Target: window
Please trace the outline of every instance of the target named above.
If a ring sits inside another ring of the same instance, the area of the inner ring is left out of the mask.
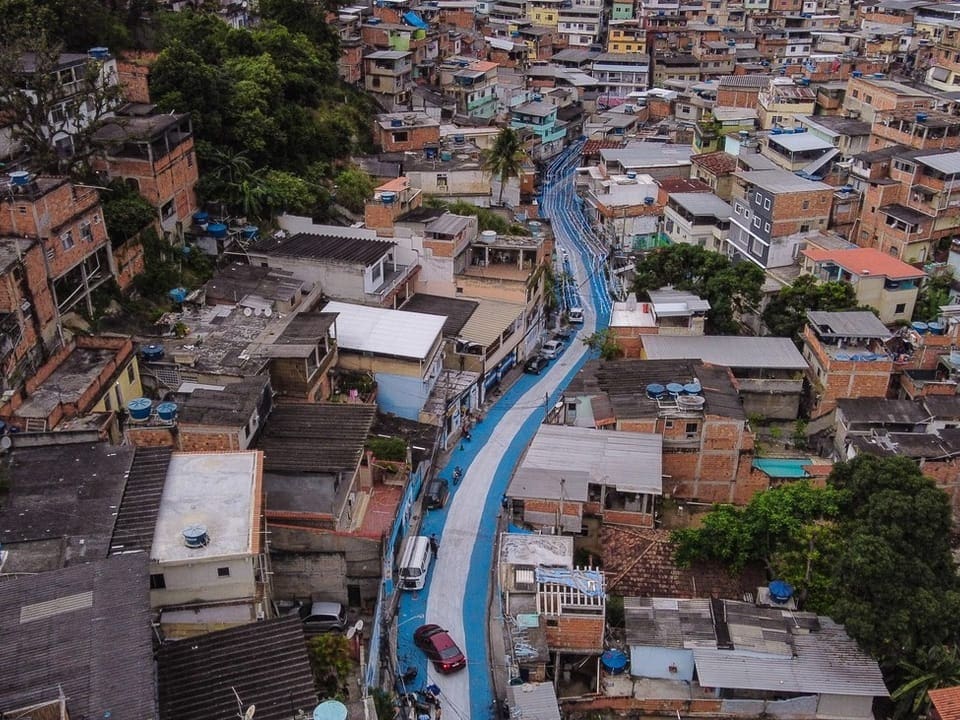
[[[407,131],[392,132],[393,142],[397,143],[402,142],[407,142],[409,137]]]
[[[230,571],[229,567],[217,567],[217,573],[218,577],[230,577]]]
[[[112,402],[112,393],[108,393],[103,397],[105,410],[110,413],[113,409]]]
[[[801,224],[800,228],[800,232],[808,232],[810,228],[809,224]]]
[[[769,198],[765,198],[763,206],[765,210],[769,210],[771,206],[771,202]]]
[[[195,153],[191,152],[187,154],[187,161],[188,167],[192,167],[194,163],[194,154]]]
[[[858,98],[859,96],[859,90],[857,89],[853,89],[851,94],[853,98]]]
[[[127,380],[129,383],[133,383],[135,379],[135,372],[134,367],[132,364],[127,367]]]
[[[72,230],[68,230],[62,234],[60,238],[62,246],[64,250],[70,250],[75,244],[72,232]]]
[[[51,114],[52,122],[57,123],[64,123],[67,119],[67,107],[65,103],[61,103],[52,109]]]
[[[802,209],[805,210],[809,209],[809,200],[804,200],[802,203]]]
[[[765,222],[764,225],[764,232],[769,233],[770,231],[770,227],[771,227],[769,222]]]
[[[665,429],[672,429],[674,426],[674,421],[672,420],[666,420],[664,425]]]
[[[897,304],[895,307],[895,314],[900,314],[905,312],[906,308],[906,304],[902,303],[901,304]]]
[[[446,190],[448,187],[448,176],[445,174],[437,174],[437,188]]]
[[[868,104],[872,103],[872,95],[866,94],[864,96],[864,102]]]
[[[89,221],[85,221],[80,224],[79,228],[81,240],[88,243],[93,241],[93,235],[91,225]]]
[[[688,434],[694,434],[698,432],[699,426],[698,422],[687,422],[685,426],[685,432]]]
[[[759,192],[756,192],[754,196],[754,201],[756,205],[760,206],[761,202],[761,196]]]
[[[754,220],[754,224],[753,222],[754,227],[759,229],[761,226],[761,221],[762,223],[761,217],[755,215]]]
[[[163,573],[157,574],[150,574],[150,589],[156,590],[157,589],[165,589],[165,579]]]
[[[161,210],[161,214],[163,219],[167,219],[173,215],[175,211],[175,205],[173,200],[170,200],[162,206]]]

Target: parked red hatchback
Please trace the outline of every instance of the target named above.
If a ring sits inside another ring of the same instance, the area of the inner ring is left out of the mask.
[[[435,624],[429,624],[419,627],[414,634],[414,642],[434,664],[437,671],[446,674],[456,672],[466,666],[466,658],[446,630]]]

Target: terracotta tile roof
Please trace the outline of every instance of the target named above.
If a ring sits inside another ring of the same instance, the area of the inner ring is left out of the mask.
[[[736,157],[725,152],[724,151],[701,154],[691,156],[691,161],[693,164],[703,168],[708,172],[718,176],[732,174],[737,166],[737,161]]]
[[[830,250],[814,248],[808,248],[803,251],[804,255],[814,262],[831,261],[853,274],[860,275],[874,275],[888,278],[892,280],[922,278],[926,273],[888,254],[873,248],[858,248],[838,250]]]
[[[601,149],[619,149],[626,146],[626,140],[606,139],[602,140],[590,140],[585,143],[582,153],[585,156],[598,155]]]
[[[930,690],[928,693],[931,703],[940,719],[941,720],[960,720],[960,687],[957,686],[953,687]]]
[[[669,194],[679,193],[702,192],[706,193],[711,192],[711,188],[701,180],[676,177],[670,177],[661,179],[657,181],[660,188],[665,192]]]
[[[631,528],[603,525],[600,530],[603,564],[608,591],[615,595],[646,597],[717,597],[741,599],[746,592],[755,593],[757,588],[766,581],[760,568],[750,568],[738,577],[732,575],[723,567],[713,563],[699,563],[688,569],[679,568],[673,560],[674,546],[669,539],[670,531],[665,529]]]

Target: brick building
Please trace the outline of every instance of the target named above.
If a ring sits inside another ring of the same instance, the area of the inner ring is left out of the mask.
[[[664,493],[677,498],[707,502],[747,502],[754,492],[767,486],[763,478],[751,477],[754,436],[747,423],[746,415],[729,371],[725,368],[709,367],[694,361],[658,361],[642,360],[594,361],[588,362],[573,379],[564,396],[563,422],[574,425],[663,435],[663,453]],[[672,383],[700,389],[686,401],[670,395],[666,388]]]
[[[106,173],[109,177],[123,180],[156,208],[162,229],[167,232],[174,232],[180,224],[189,224],[191,216],[198,209],[195,187],[199,177],[189,114],[157,114],[155,106],[129,105],[123,108],[111,122],[103,126],[94,136],[94,142],[100,146],[100,151],[94,159],[94,167]]]
[[[36,241],[42,250],[45,280],[50,285],[57,318],[81,303],[88,313],[93,314],[91,295],[96,288],[115,277],[115,273],[110,244],[107,237],[99,195],[95,189],[71,183],[67,178],[43,176],[36,177],[23,173],[13,173],[3,197],[0,215],[0,237],[26,238]],[[32,279],[38,271],[35,264],[27,271],[28,287],[37,297],[40,323],[44,328],[45,339],[50,340],[49,308],[45,306],[45,294],[37,292],[37,285]]]
[[[881,72],[868,76],[852,75],[848,81],[843,103],[843,108],[847,116],[873,123],[877,116],[886,111],[905,110],[924,112],[935,108],[937,101],[936,97],[925,91],[916,89],[888,79]]]
[[[839,398],[885,397],[889,391],[895,360],[884,345],[892,335],[879,319],[870,311],[832,312],[810,312],[803,336],[803,355],[810,366],[807,374],[812,390],[810,401],[810,414],[812,418],[818,418],[833,411]]]
[[[374,121],[374,143],[381,148],[383,152],[399,152],[423,150],[428,146],[432,146],[436,157],[440,141],[440,125],[439,121],[423,113],[393,113],[377,115]]]

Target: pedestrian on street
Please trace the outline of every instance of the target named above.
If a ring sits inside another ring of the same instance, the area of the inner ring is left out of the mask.
[[[435,534],[431,534],[429,539],[431,551],[433,552],[435,559],[438,555],[439,543]]]

